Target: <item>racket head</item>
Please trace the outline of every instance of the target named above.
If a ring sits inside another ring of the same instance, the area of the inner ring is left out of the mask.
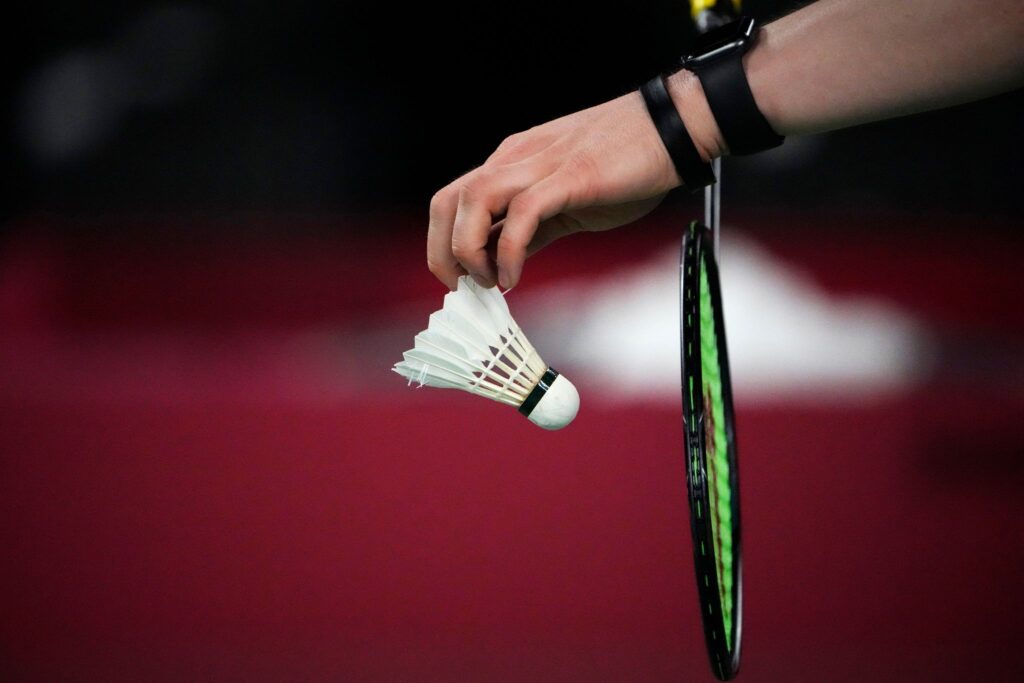
[[[695,220],[684,233],[680,263],[681,368],[683,401],[684,441],[695,570],[705,639],[713,673],[720,680],[732,679],[739,670],[742,629],[742,572],[739,485],[733,408],[720,286],[711,230]]]

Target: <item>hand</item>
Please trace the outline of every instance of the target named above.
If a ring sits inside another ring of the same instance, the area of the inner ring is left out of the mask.
[[[471,274],[480,285],[511,288],[519,282],[525,259],[554,240],[574,232],[607,230],[634,221],[652,210],[680,181],[638,91],[544,124],[507,138],[485,163],[437,192],[431,201],[427,259],[430,270],[453,290],[460,275]]]

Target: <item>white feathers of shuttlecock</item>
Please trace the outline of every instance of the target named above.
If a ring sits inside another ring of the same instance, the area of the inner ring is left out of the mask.
[[[394,371],[421,386],[458,389],[518,408],[534,423],[547,429],[561,429],[575,418],[579,405],[578,391],[570,381],[547,366],[512,317],[504,297],[497,288],[483,288],[466,275],[459,279],[457,289],[447,294],[441,309],[430,315],[428,328],[415,336],[414,348],[404,353],[404,360],[394,366]]]

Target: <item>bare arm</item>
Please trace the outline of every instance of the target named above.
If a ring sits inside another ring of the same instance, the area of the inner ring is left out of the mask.
[[[1024,0],[987,0],[981,3],[943,0],[821,0],[767,26],[744,61],[754,97],[774,129],[784,135],[797,135],[839,128],[966,102],[1024,85]],[[655,206],[662,196],[680,182],[637,92],[512,136],[484,164],[437,193],[432,201],[427,264],[451,288],[459,275],[468,272],[483,283],[512,287],[518,282],[526,256],[563,235],[582,230],[609,229],[635,220]],[[669,78],[669,90],[700,153],[706,160],[727,152],[695,75],[682,71]],[[495,250],[487,245],[499,234]]]
[[[1024,3],[1019,0],[995,0],[983,3],[965,3],[961,0],[821,0],[764,27],[756,47],[745,58],[745,66],[755,99],[776,131],[784,135],[796,135],[835,129],[950,106],[1024,86]],[[722,145],[712,121],[703,121],[706,148],[717,151]],[[673,77],[680,90],[688,88],[680,82],[694,77],[682,71]]]

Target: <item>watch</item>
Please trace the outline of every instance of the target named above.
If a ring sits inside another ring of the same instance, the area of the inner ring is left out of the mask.
[[[710,108],[731,155],[747,155],[781,145],[785,138],[773,130],[758,107],[751,91],[743,66],[742,58],[757,40],[756,22],[750,17],[742,17],[737,20],[706,32],[697,39],[695,53],[682,57],[680,61],[683,68],[694,72],[700,80]]]

